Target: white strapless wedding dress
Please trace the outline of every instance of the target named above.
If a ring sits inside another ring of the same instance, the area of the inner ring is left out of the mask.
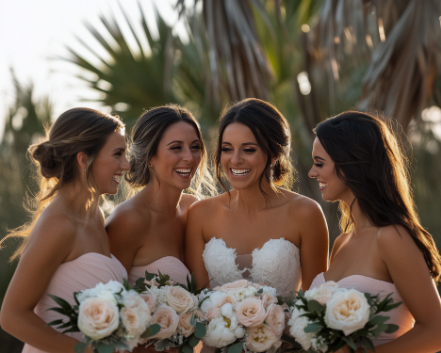
[[[210,284],[211,288],[241,279],[247,279],[256,283],[261,283],[276,288],[277,294],[283,296],[287,295],[291,292],[300,290],[301,281],[301,274],[300,251],[298,247],[283,238],[275,239],[271,239],[264,244],[261,249],[254,249],[251,254],[237,255],[236,250],[227,247],[224,240],[213,237],[205,246],[203,254],[204,263],[210,279]]]

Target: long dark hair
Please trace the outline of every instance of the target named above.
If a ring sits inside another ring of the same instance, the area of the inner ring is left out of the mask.
[[[384,121],[369,114],[355,111],[349,111],[328,119],[317,126],[314,131],[322,145],[335,164],[336,172],[339,178],[343,180],[353,193],[359,205],[360,209],[376,227],[383,227],[391,225],[401,225],[407,230],[424,256],[432,277],[438,281],[441,275],[441,257],[431,235],[421,225],[413,198],[413,194],[410,184],[409,163],[392,129]],[[342,231],[346,232],[352,230],[354,226],[350,206],[340,200],[340,207],[341,213],[340,224]]]
[[[259,186],[260,190],[265,197],[266,194],[261,185],[263,178],[267,180],[274,191],[278,192],[275,185],[284,187],[288,189],[292,187],[295,171],[290,159],[291,134],[289,124],[282,114],[278,111],[276,107],[264,101],[253,98],[249,98],[241,101],[231,106],[227,106],[221,116],[219,128],[219,133],[214,159],[216,177],[218,181],[225,190],[228,190],[225,185],[222,179],[221,156],[222,142],[223,134],[227,126],[233,123],[241,123],[247,126],[251,130],[255,137],[259,146],[267,156],[267,160],[265,168],[259,178]],[[269,178],[272,158],[278,158],[273,168],[273,181]]]

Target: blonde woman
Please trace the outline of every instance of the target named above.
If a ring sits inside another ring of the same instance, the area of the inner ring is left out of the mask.
[[[63,318],[59,313],[46,310],[56,304],[47,294],[57,295],[74,305],[73,292],[93,287],[100,282],[112,280],[122,281],[127,274],[120,262],[111,255],[105,230],[103,214],[98,205],[100,194],[116,194],[122,173],[130,167],[125,156],[124,126],[118,118],[87,108],[74,108],[63,113],[52,126],[45,141],[28,148],[31,156],[38,166],[42,179],[40,192],[37,198],[38,208],[31,223],[13,232],[8,236],[25,236],[25,241],[15,254],[14,258],[20,256],[20,261],[10,284],[4,300],[0,317],[2,329],[26,343],[23,352],[30,353],[59,353],[64,352],[75,353],[74,346],[82,338],[80,333],[69,333],[62,335],[53,328],[45,326],[48,322]],[[93,353],[89,345],[87,352]]]

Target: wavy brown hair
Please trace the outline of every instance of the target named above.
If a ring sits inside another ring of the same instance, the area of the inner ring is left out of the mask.
[[[79,171],[76,159],[78,153],[83,152],[89,156],[85,172],[90,193],[89,203],[94,201],[96,191],[93,187],[91,169],[93,162],[111,134],[125,127],[118,117],[102,113],[96,110],[87,108],[74,108],[65,112],[58,117],[50,129],[46,131],[46,139],[39,143],[31,145],[28,150],[30,158],[37,168],[37,176],[40,180],[40,190],[35,199],[29,199],[28,203],[32,206],[29,210],[32,214],[32,220],[9,233],[0,243],[10,237],[23,237],[24,241],[11,257],[11,261],[22,254],[26,246],[27,238],[30,234],[41,213],[51,202],[63,186],[77,179]]]
[[[189,191],[200,197],[207,194],[212,196],[217,192],[208,169],[207,164],[207,153],[199,124],[190,111],[184,107],[174,104],[164,106],[156,107],[144,112],[134,126],[131,133],[131,139],[129,151],[130,163],[130,169],[125,175],[125,180],[134,188],[144,187],[151,181],[152,173],[149,161],[156,155],[159,144],[166,130],[172,125],[179,122],[184,122],[191,125],[195,130],[200,141],[202,158],[199,166],[193,179]]]
[[[259,178],[259,187],[262,194],[266,195],[261,185],[263,178],[267,180],[274,192],[279,192],[275,186],[280,186],[289,189],[293,186],[295,171],[290,158],[291,136],[290,127],[287,121],[277,108],[269,103],[255,98],[250,98],[243,100],[225,108],[220,119],[219,132],[218,139],[214,156],[215,174],[218,181],[223,188],[228,191],[222,179],[224,175],[221,165],[222,142],[223,134],[227,126],[233,123],[241,123],[247,126],[252,132],[256,139],[259,146],[267,156],[266,166]],[[270,171],[272,158],[277,158],[273,170],[273,181],[270,180]]]
[[[398,140],[395,136],[392,127],[388,125],[382,120],[369,114],[355,111],[349,111],[328,119],[317,126],[314,131],[322,145],[335,164],[336,172],[339,178],[343,180],[353,193],[361,210],[375,227],[380,227],[401,225],[407,230],[422,253],[432,276],[438,282],[441,275],[441,257],[431,235],[421,225],[413,198],[413,194],[410,182],[409,163]],[[340,200],[340,208],[341,212],[340,225],[342,231],[347,232],[352,230],[354,226],[350,206]]]

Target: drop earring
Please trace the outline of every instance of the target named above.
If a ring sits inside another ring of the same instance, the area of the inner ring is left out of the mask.
[[[270,178],[269,178],[272,183],[274,180],[274,165],[273,163],[270,167]]]

